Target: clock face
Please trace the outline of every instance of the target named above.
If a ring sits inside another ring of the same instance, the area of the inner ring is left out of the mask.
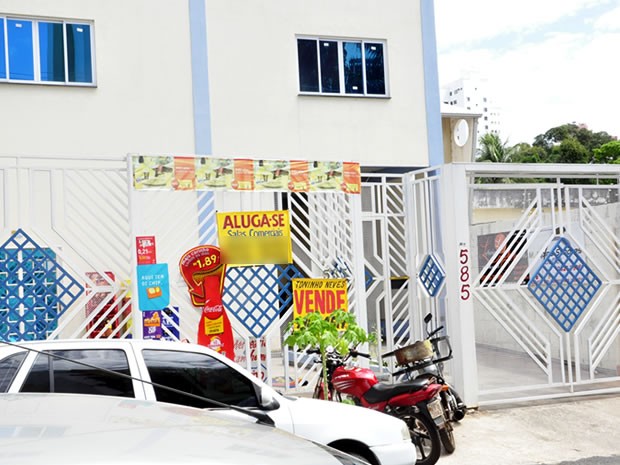
[[[467,121],[463,119],[457,121],[454,127],[453,134],[453,138],[454,142],[457,146],[462,147],[467,143],[469,136],[469,129]]]

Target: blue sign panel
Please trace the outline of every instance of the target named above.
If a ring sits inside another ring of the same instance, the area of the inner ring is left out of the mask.
[[[168,264],[152,264],[148,265],[141,265],[137,266],[137,280],[138,288],[139,310],[144,311],[162,310],[169,305],[170,299]]]

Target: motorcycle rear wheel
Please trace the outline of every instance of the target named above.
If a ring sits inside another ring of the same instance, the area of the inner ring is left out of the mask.
[[[434,465],[440,457],[441,449],[441,441],[438,429],[432,420],[420,413],[412,411],[408,411],[399,414],[398,417],[406,422],[409,428],[411,439],[416,447],[417,456],[416,465]]]

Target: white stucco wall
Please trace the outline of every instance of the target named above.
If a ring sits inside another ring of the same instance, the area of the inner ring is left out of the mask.
[[[0,83],[0,132],[1,136],[0,155],[77,156],[122,156],[129,152],[150,153],[193,153],[194,145],[188,5],[186,1],[148,0],[27,0],[3,0],[0,4],[0,14],[94,21],[94,46],[97,86],[93,88],[44,85]]]
[[[355,0],[299,2],[287,0],[252,2],[237,0],[208,0],[206,6],[209,63],[213,153],[218,155],[319,160],[348,160],[371,164],[398,165],[428,165],[428,160],[419,1],[395,0],[388,5],[378,0],[368,0],[361,3]],[[390,98],[356,98],[341,96],[300,96],[299,88],[296,35],[341,38],[385,40]]]

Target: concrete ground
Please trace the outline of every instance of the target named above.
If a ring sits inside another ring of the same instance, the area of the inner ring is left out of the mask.
[[[613,395],[541,402],[535,405],[487,408],[470,411],[460,423],[455,424],[456,450],[452,455],[442,455],[437,465],[525,465],[558,464],[562,462],[571,462],[590,457],[606,457],[605,463],[620,464],[620,395]],[[594,461],[586,463],[600,463]]]

